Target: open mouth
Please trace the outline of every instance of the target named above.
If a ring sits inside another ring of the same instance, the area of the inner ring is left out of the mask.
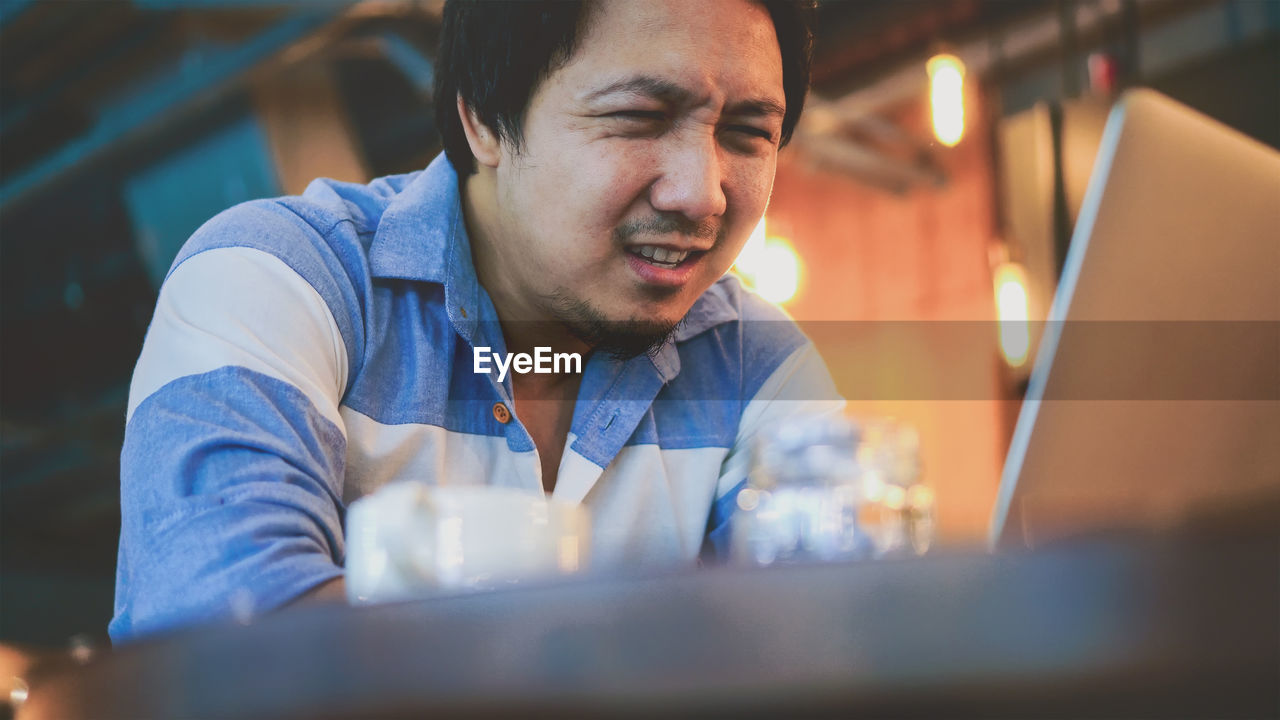
[[[681,250],[676,250],[654,246],[645,245],[628,248],[628,252],[659,268],[672,269],[676,268],[690,259],[701,255],[705,251]]]

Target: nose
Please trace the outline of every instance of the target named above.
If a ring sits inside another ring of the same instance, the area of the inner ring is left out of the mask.
[[[671,148],[662,165],[662,175],[650,189],[650,202],[656,210],[681,214],[695,222],[722,215],[726,209],[726,199],[723,187],[724,181],[721,164],[720,149],[714,137],[703,136],[689,139]]]

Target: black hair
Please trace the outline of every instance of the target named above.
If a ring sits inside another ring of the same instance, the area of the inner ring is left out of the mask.
[[[571,58],[590,14],[587,0],[448,0],[444,6],[441,42],[435,76],[435,112],[445,151],[460,177],[472,174],[476,166],[457,111],[457,97],[461,97],[482,123],[518,149],[522,143],[524,113],[538,85]],[[812,18],[816,0],[759,0],[770,13],[781,52],[785,105],[780,144],[786,145],[800,116],[808,86],[812,52]]]

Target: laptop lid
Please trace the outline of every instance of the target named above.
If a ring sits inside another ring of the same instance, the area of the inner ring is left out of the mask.
[[[1027,546],[1088,531],[1108,529],[1158,529],[1177,526],[1205,509],[1241,506],[1263,499],[1274,504],[1280,495],[1280,153],[1155,92],[1136,89],[1125,94],[1111,111],[1007,456],[990,529],[994,546]]]

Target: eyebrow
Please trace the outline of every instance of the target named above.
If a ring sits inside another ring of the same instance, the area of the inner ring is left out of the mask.
[[[617,81],[588,93],[584,99],[588,102],[593,102],[611,95],[636,95],[648,97],[672,104],[686,103],[694,96],[690,91],[670,81],[650,76],[637,76]],[[726,114],[738,116],[785,116],[785,106],[774,100],[767,98],[758,98],[735,103],[726,109]]]
[[[726,114],[737,116],[774,116],[783,117],[786,113],[783,105],[773,100],[761,98],[733,104],[727,110]]]

